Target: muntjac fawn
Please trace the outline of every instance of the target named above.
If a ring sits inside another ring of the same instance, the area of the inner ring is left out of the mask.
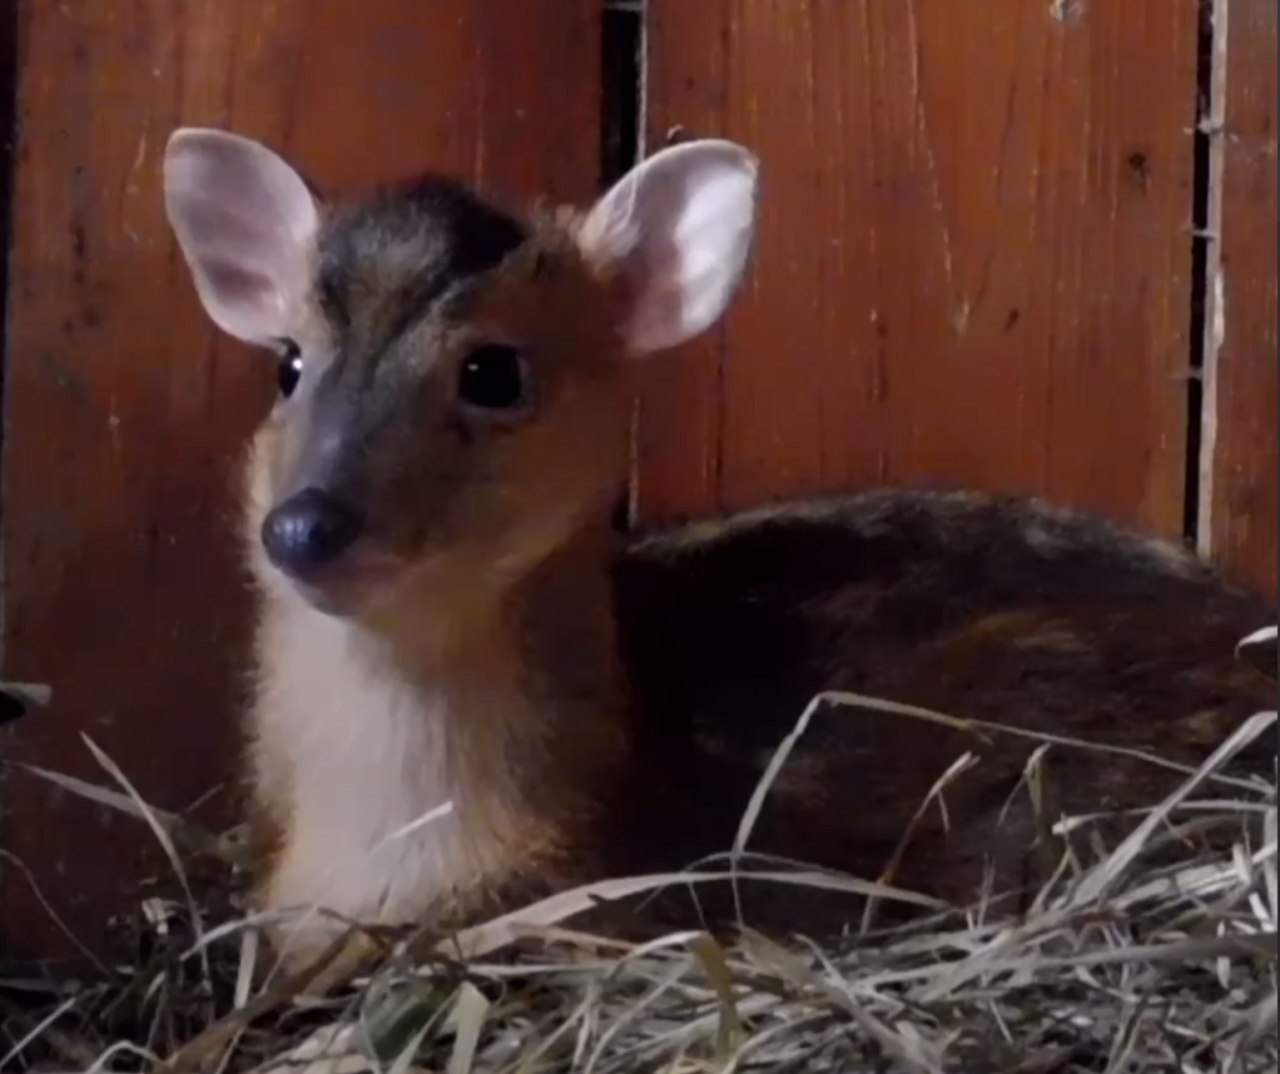
[[[382,925],[460,923],[582,881],[686,866],[729,849],[753,788],[807,703],[824,690],[854,691],[1027,731],[1088,738],[1197,765],[1250,714],[1275,707],[1275,685],[1235,657],[1238,640],[1275,619],[1270,600],[1228,585],[1183,549],[1027,498],[892,490],[775,506],[627,539],[610,522],[627,470],[630,402],[643,360],[702,333],[726,311],[747,263],[755,224],[758,161],[740,146],[710,139],[669,148],[641,164],[589,209],[511,215],[458,183],[431,174],[350,204],[330,204],[270,148],[227,132],[184,128],[170,138],[164,165],[167,212],[207,313],[224,332],[267,350],[278,369],[278,401],[253,440],[244,469],[243,538],[259,596],[254,694],[247,721],[261,907],[324,907],[349,920]],[[977,894],[989,864],[1016,880],[1037,824],[1016,794],[1033,741],[996,736],[983,744],[936,724],[840,709],[822,713],[774,783],[748,849],[876,878],[929,791],[966,748],[982,761],[947,790],[947,819],[928,811],[895,875],[901,885],[959,900]],[[1151,804],[1154,789],[1182,776],[1129,756],[1051,749],[1063,810]],[[333,937],[334,919],[313,913],[279,932],[292,956],[311,956]],[[784,894],[775,920],[808,928]],[[1251,761],[1270,774],[1275,753],[1270,742]]]

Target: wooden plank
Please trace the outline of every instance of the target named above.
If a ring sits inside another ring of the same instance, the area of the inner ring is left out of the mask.
[[[1193,127],[1196,92],[1197,0],[990,1],[979,6],[940,0],[650,0],[647,134],[651,151],[673,128],[742,140],[763,156],[761,233],[750,281],[723,331],[653,369],[641,403],[637,512],[643,521],[891,480],[1037,492],[1176,535],[1183,529],[1188,384]]]
[[[24,0],[20,5],[20,130],[4,410],[4,674],[54,685],[56,705],[3,743],[6,757],[105,781],[79,736],[89,734],[157,806],[183,809],[234,772],[232,717],[240,691],[247,603],[232,538],[230,478],[238,444],[269,405],[272,375],[267,363],[214,332],[201,312],[163,218],[158,164],[168,133],[179,124],[219,124],[269,140],[322,180],[346,187],[433,167],[466,174],[502,195],[590,196],[597,179],[599,11],[595,0],[364,0],[114,0],[107,4],[58,4]],[[23,861],[45,897],[76,933],[98,939],[106,912],[129,904],[129,885],[158,866],[142,826],[102,814],[14,774],[6,785],[0,844]],[[0,950],[12,956],[66,947],[17,868],[3,877]],[[225,789],[204,815],[226,819],[231,795]]]
[[[1277,588],[1277,501],[1278,475],[1277,300],[1277,111],[1277,6],[1274,0],[1238,0],[1219,9],[1229,11],[1222,74],[1225,86],[1221,184],[1221,309],[1211,330],[1210,346],[1216,352],[1208,367],[1206,441],[1208,484],[1204,495],[1209,514],[1200,527],[1206,552],[1225,566],[1233,577],[1258,585],[1275,595]]]

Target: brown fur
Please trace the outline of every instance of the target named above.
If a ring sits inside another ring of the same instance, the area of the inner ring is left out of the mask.
[[[1197,765],[1251,714],[1275,706],[1275,684],[1234,658],[1235,642],[1275,613],[1260,597],[1227,586],[1194,557],[1091,518],[1072,516],[1030,501],[976,495],[897,491],[761,510],[728,521],[640,541],[619,564],[620,615],[641,712],[679,714],[652,742],[659,768],[672,773],[674,755],[740,804],[759,774],[761,755],[784,736],[810,697],[825,690],[850,691],[1034,732],[1148,751],[1185,765]],[[946,840],[935,811],[902,875],[910,884],[957,898],[971,897],[982,878],[984,853],[1006,858],[1005,879],[1030,849],[1031,819],[1023,795],[996,832],[1036,742],[993,734],[986,740],[908,718],[833,706],[813,726],[802,752],[802,778],[762,819],[760,847],[874,876],[890,858],[914,810],[949,766],[968,749],[980,755],[980,766],[961,777],[946,795],[956,835]],[[1057,746],[1047,758],[1064,810],[1082,812],[1153,804],[1179,776],[1145,762]],[[1256,745],[1240,770],[1273,773],[1275,743]],[[701,841],[727,845],[735,818],[725,814]],[[713,754],[696,746],[708,738],[720,744]],[[706,815],[688,803],[686,816]]]
[[[299,334],[309,355],[323,355],[306,386],[259,431],[249,460],[245,537],[264,598],[257,654],[263,677],[251,735],[264,894],[270,891],[299,824],[293,794],[306,744],[265,740],[262,723],[283,689],[322,698],[345,684],[396,682],[425,695],[447,684],[449,704],[438,708],[439,777],[465,802],[448,874],[425,916],[439,923],[460,922],[568,884],[608,875],[674,869],[730,848],[739,817],[766,763],[815,693],[850,690],[1033,731],[1101,740],[1195,765],[1252,712],[1275,704],[1274,684],[1233,659],[1237,640],[1275,617],[1270,602],[1227,585],[1181,549],[1034,502],[966,494],[887,491],[770,508],[625,542],[609,526],[609,509],[624,477],[632,372],[613,333],[621,292],[579,247],[575,215],[535,216],[509,248],[464,267],[476,209],[392,192],[364,208],[333,213],[317,254],[317,298]],[[947,793],[953,834],[930,812],[900,879],[958,899],[975,895],[989,850],[1005,879],[1025,876],[1034,818],[1012,800],[1033,742],[995,735],[988,741],[901,717],[834,709],[819,716],[763,814],[752,849],[877,877],[931,786],[965,749],[983,760]],[[314,684],[284,657],[303,606],[259,551],[258,528],[269,506],[318,481],[367,507],[385,552],[405,567],[396,585],[352,612],[372,642],[335,668],[318,656]],[[468,340],[517,339],[528,351],[538,395],[531,416],[507,426],[478,427],[454,407],[448,384]],[[1135,761],[1061,748],[1050,754],[1067,810],[1144,803],[1169,785],[1170,773]],[[796,918],[798,901],[762,891],[749,905],[758,922],[810,928],[818,917]],[[1250,764],[1270,772],[1274,748],[1256,749]],[[844,924],[858,909],[841,902],[828,924]]]

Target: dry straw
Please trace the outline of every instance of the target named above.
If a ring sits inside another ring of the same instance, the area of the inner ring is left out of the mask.
[[[1232,756],[1275,729],[1276,712],[1256,714],[1169,798],[1132,817],[1131,834],[1114,848],[1103,845],[1094,817],[1043,817],[1045,828],[1078,836],[1028,913],[1011,919],[986,904],[958,910],[870,882],[787,866],[742,877],[751,831],[775,776],[822,701],[966,727],[986,737],[1013,732],[866,698],[837,695],[816,699],[779,752],[748,807],[725,869],[628,879],[567,893],[448,938],[385,938],[387,955],[375,972],[343,980],[336,944],[327,963],[293,978],[273,971],[255,921],[236,910],[237,845],[147,806],[112,762],[89,743],[119,790],[39,771],[65,789],[144,820],[160,843],[177,879],[174,900],[150,899],[120,931],[121,961],[79,981],[0,979],[0,1071],[252,1071],[256,1074],[578,1074],[789,1072],[800,1074],[1139,1072],[1255,1074],[1277,1070],[1277,811],[1275,779],[1255,784],[1223,775]],[[581,933],[572,918],[597,901],[671,886],[726,882],[814,885],[846,892],[857,929],[839,942],[779,941],[745,926],[730,947],[697,928],[640,945]],[[1038,738],[1024,784],[1039,802],[1045,751],[1102,747]],[[913,901],[922,912],[909,926],[876,929],[874,908],[887,900]],[[944,810],[948,780],[981,761],[966,754],[921,807]],[[221,862],[224,882],[194,879],[187,871],[196,859]],[[1274,629],[1247,642],[1275,642]]]

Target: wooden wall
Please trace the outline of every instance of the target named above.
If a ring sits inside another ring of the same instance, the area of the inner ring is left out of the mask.
[[[1227,65],[1211,201],[1220,235],[1200,280],[1193,257],[1197,183],[1207,164],[1197,139],[1199,0],[649,0],[644,127],[649,152],[672,136],[724,135],[746,141],[764,157],[762,234],[746,289],[723,329],[654,367],[641,401],[636,502],[641,523],[787,496],[891,481],[1036,491],[1177,537],[1196,524],[1203,550],[1274,592],[1276,573],[1276,0],[1232,0],[1217,63]],[[121,0],[92,4],[17,3],[17,142],[3,391],[3,674],[55,685],[55,707],[2,740],[6,757],[102,779],[80,737],[89,733],[158,805],[181,810],[229,776],[247,606],[229,539],[229,477],[237,446],[270,402],[271,370],[207,324],[164,224],[157,170],[166,135],[178,124],[220,124],[273,142],[323,182],[348,188],[429,165],[456,171],[501,194],[587,198],[597,186],[600,150],[601,98],[601,2],[593,0]],[[22,860],[62,918],[88,939],[157,862],[143,831],[9,772],[0,788],[0,846]],[[0,954],[58,950],[58,934],[21,871],[0,862]],[[1198,327],[1197,292],[1220,266],[1223,335]],[[226,816],[227,788],[202,804],[207,816]],[[1204,404],[1192,381],[1196,356],[1206,359]]]
[[[1266,586],[1274,594],[1277,586],[1277,505],[1278,467],[1277,414],[1280,404],[1277,382],[1277,198],[1280,179],[1277,168],[1278,6],[1275,0],[1217,0],[1226,22],[1221,38],[1219,131],[1219,218],[1214,222],[1220,238],[1216,285],[1210,295],[1208,419],[1204,461],[1206,481],[1200,537],[1204,553],[1227,564],[1234,576]]]
[[[651,388],[638,499],[644,512],[662,515],[868,482],[911,480],[1041,492],[1176,535],[1183,531],[1191,279],[1190,235],[1198,0],[1094,0],[1086,5],[1010,2],[759,0],[652,0],[648,132],[657,143],[673,125],[742,139],[764,154],[763,228],[751,290],[719,337],[699,344]]]
[[[3,546],[5,675],[54,684],[56,705],[4,743],[5,757],[108,782],[79,738],[87,733],[126,771],[149,801],[184,809],[228,775],[246,606],[229,536],[230,474],[238,444],[270,403],[275,380],[268,363],[210,329],[164,222],[158,164],[169,131],[181,124],[218,124],[271,141],[324,181],[341,187],[388,178],[428,165],[455,170],[502,194],[584,198],[594,191],[597,169],[599,10],[594,0],[237,0],[128,0],[66,4],[20,0],[18,143],[4,394]],[[121,884],[159,866],[141,826],[46,791],[36,781],[10,773],[5,786],[0,846],[28,864],[45,895],[77,931],[96,932],[104,907],[122,905]],[[0,952],[49,947],[59,939],[18,868],[8,867],[0,891]]]

